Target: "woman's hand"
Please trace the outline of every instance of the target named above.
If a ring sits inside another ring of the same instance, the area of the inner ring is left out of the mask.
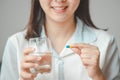
[[[89,44],[85,44],[83,43],[81,44],[73,44],[71,49],[76,53],[79,55],[80,55],[82,61],[84,66],[85,66],[88,72],[88,75],[94,80],[105,80],[101,70],[100,71],[99,62],[100,54],[99,49],[95,46]]]
[[[37,63],[34,62],[40,62],[41,58],[42,57],[32,56],[28,55],[33,52],[34,52],[34,48],[28,48],[23,51],[24,55],[24,57],[22,61],[21,62],[21,72],[20,77],[21,75],[21,80],[34,80],[34,79],[36,76],[36,74],[32,74],[30,71],[30,68],[35,68],[39,66]]]

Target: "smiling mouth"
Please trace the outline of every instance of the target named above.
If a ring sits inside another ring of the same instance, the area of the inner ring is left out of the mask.
[[[69,6],[52,6],[54,7],[50,7],[56,12],[60,12],[58,13],[62,12],[65,12],[68,7]]]

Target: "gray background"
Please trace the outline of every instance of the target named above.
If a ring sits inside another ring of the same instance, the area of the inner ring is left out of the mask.
[[[27,23],[29,18],[30,2],[32,0],[0,0],[0,62],[2,59],[2,57],[5,45],[8,37],[17,32],[20,31],[25,28],[25,27]],[[108,32],[113,35],[114,35],[117,41],[119,47],[120,49],[120,41],[119,43],[120,39],[120,0],[90,0],[90,4],[91,12],[92,19],[96,26],[100,27],[101,28],[109,28]],[[12,53],[11,54],[12,56]]]

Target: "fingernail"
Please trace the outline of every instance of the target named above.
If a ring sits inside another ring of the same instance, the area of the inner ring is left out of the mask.
[[[40,65],[37,64],[35,64],[35,68],[36,68]]]
[[[38,61],[41,60],[41,57],[38,57],[37,59]]]

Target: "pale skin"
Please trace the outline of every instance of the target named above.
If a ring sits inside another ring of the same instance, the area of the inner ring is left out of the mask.
[[[105,80],[105,78],[101,70],[100,71],[99,62],[100,54],[99,50],[96,46],[88,44],[82,43],[80,44],[73,44],[71,49],[80,56],[81,60],[82,60],[83,64],[87,70],[90,77],[94,80]]]
[[[60,53],[64,47],[66,43],[70,38],[74,32],[76,27],[76,24],[74,18],[74,14],[76,10],[80,3],[80,0],[39,0],[41,6],[45,13],[46,17],[45,25],[45,29],[47,37],[51,40],[53,46],[57,53],[60,54]],[[73,44],[72,47],[73,47],[72,50],[79,55],[83,63],[83,64],[86,68],[90,77],[94,80],[105,80],[104,76],[99,66],[99,62],[100,54],[99,49],[95,46],[87,44],[82,44],[76,43],[78,44]],[[31,56],[29,56],[29,53],[33,52],[35,50],[32,48],[26,48],[23,53],[24,55],[24,57],[21,63],[21,80],[34,80],[34,79],[36,76],[36,74],[31,74],[29,70],[30,68],[34,68],[40,66],[32,61],[41,61],[41,57]]]

